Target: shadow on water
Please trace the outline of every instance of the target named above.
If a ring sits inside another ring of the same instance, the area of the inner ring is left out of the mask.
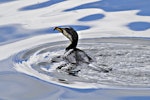
[[[93,15],[89,15],[79,19],[79,21],[92,21],[104,18],[106,16],[102,14],[91,14]]]
[[[15,0],[0,0],[0,4],[6,3],[14,1],[17,1]]]
[[[14,24],[10,25],[0,26],[0,44],[7,43],[7,42],[11,42],[22,39],[27,38],[38,35],[53,33],[57,33],[59,32],[52,30],[55,28],[53,27],[46,28],[40,29],[33,29],[35,30],[27,29],[23,28],[22,25],[18,24]],[[83,30],[89,29],[90,28],[89,26],[77,25],[65,25],[63,26],[68,26],[72,27],[76,30],[78,31]]]
[[[42,8],[54,5],[55,4],[66,1],[64,0],[49,0],[45,2],[44,2],[31,5],[18,9],[21,11],[33,10]]]
[[[64,11],[70,11],[77,10],[81,9],[94,8],[102,9],[108,12],[124,11],[129,10],[140,10],[137,14],[137,15],[146,16],[150,16],[150,5],[149,7],[150,3],[149,0],[141,0],[143,1],[139,0],[119,0],[121,1],[115,0],[100,0],[98,1],[89,3],[80,5],[66,10]]]
[[[144,31],[150,29],[150,23],[148,22],[134,22],[132,23],[131,23],[127,25],[131,30],[136,31]]]

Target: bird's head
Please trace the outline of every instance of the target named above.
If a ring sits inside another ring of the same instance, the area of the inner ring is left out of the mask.
[[[62,33],[63,33],[63,29],[58,27],[55,27],[54,30],[56,30]]]
[[[71,41],[71,45],[70,45],[69,49],[72,48],[76,48],[78,41],[78,34],[77,33],[73,28],[69,27],[65,28],[55,27],[54,30],[56,30],[60,32],[65,36]]]

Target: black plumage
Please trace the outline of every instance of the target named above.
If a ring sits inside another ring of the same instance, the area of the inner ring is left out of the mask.
[[[89,55],[84,52],[84,51],[77,48],[78,40],[78,35],[76,31],[72,28],[71,27],[67,28],[63,28],[55,27],[54,30],[58,30],[60,32],[64,34],[62,35],[65,35],[71,42],[71,43],[67,48],[66,46],[66,51],[64,57],[69,63],[75,64],[79,64],[80,62],[84,63],[88,63],[93,60],[92,59],[92,58],[88,56]]]

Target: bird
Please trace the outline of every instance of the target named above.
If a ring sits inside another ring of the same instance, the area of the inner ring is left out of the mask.
[[[70,40],[71,44],[70,42],[70,45],[65,48],[65,52],[63,56],[64,57],[59,56],[55,58],[55,60],[53,60],[55,63],[56,59],[58,60],[56,61],[59,61],[65,59],[68,63],[63,64],[57,67],[57,69],[62,69],[63,67],[70,66],[66,71],[69,75],[77,76],[77,73],[80,72],[80,69],[78,70],[77,66],[87,66],[93,70],[101,72],[107,73],[113,70],[111,68],[105,69],[106,68],[101,68],[97,67],[100,69],[94,68],[90,65],[95,61],[86,53],[86,52],[78,48],[77,49],[78,39],[79,37],[77,32],[71,27],[59,28],[61,27],[55,27],[54,30],[56,30],[60,32],[66,37]],[[77,71],[76,69],[77,67]]]
[[[89,56],[88,55],[87,53],[82,50],[78,48],[77,49],[78,39],[79,37],[77,32],[71,27],[59,28],[61,27],[55,27],[54,30],[56,30],[63,34],[63,35],[69,39],[71,43],[70,44],[70,45],[66,47],[65,51],[66,51],[64,55],[64,57],[69,63],[79,65],[77,64],[85,63],[89,64],[92,60],[93,59]]]

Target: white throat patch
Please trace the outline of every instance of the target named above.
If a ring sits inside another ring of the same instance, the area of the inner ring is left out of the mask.
[[[66,30],[63,30],[63,34],[71,41],[72,41],[72,39],[71,35],[66,32]]]

